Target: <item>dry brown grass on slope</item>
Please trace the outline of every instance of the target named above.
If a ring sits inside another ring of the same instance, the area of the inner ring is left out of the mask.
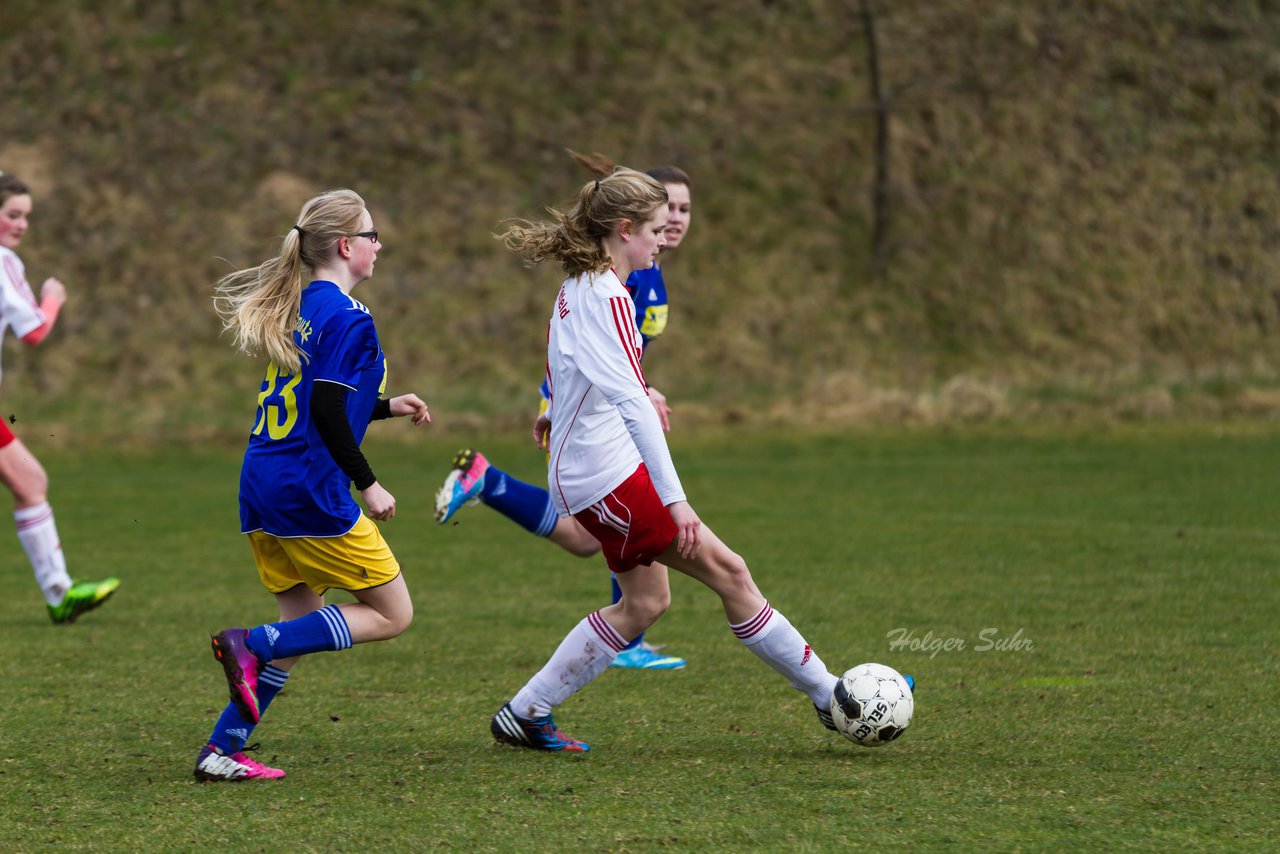
[[[354,186],[369,199],[387,242],[377,278],[360,293],[378,315],[397,387],[422,387],[451,412],[522,415],[541,368],[542,322],[558,271],[525,272],[490,236],[504,216],[536,215],[583,180],[561,148],[600,150],[638,167],[676,162],[695,175],[697,219],[687,247],[669,263],[672,324],[650,357],[652,377],[692,411],[806,419],[810,405],[829,418],[968,418],[979,412],[1052,415],[1059,399],[1106,414],[1152,389],[1152,412],[1234,406],[1240,395],[1268,397],[1277,324],[1277,135],[1280,131],[1280,13],[1268,2],[1029,4],[1007,0],[874,3],[886,83],[891,89],[893,252],[884,278],[868,275],[871,136],[863,37],[852,2],[753,3],[651,8],[642,24],[622,6],[484,2],[421,5],[371,0],[356,15],[340,3],[279,4],[250,17],[228,2],[104,3],[8,1],[0,13],[0,169],[14,162],[38,183],[38,228],[22,251],[34,278],[56,272],[73,292],[60,332],[37,354],[6,352],[6,397],[76,421],[101,411],[145,431],[239,429],[250,371],[219,338],[207,287],[224,270],[265,258],[306,196],[332,186]],[[824,408],[829,386],[850,376],[876,399]]]

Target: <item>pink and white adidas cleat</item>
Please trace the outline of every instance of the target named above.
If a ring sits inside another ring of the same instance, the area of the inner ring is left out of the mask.
[[[194,772],[195,780],[202,782],[233,782],[258,779],[278,779],[287,776],[283,770],[266,766],[240,752],[225,754],[212,744],[208,744],[200,752]],[[256,750],[256,745],[245,750]]]

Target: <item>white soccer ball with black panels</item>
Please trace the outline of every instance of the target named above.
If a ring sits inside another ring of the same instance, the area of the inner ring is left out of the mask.
[[[911,722],[914,709],[913,693],[905,678],[893,668],[877,663],[863,663],[845,672],[835,687],[830,705],[831,715],[838,731],[847,738],[861,746],[876,747],[899,738]]]

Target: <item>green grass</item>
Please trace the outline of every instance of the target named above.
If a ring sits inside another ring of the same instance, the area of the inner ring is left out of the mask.
[[[305,660],[253,738],[289,776],[278,783],[197,786],[190,775],[195,754],[226,698],[220,672],[207,652],[207,631],[273,617],[235,524],[236,449],[62,452],[47,458],[64,546],[75,572],[122,577],[119,597],[72,627],[50,627],[16,541],[7,547],[11,594],[0,603],[0,671],[7,696],[0,706],[0,846],[6,850],[278,850],[767,851],[994,849],[1266,850],[1274,829],[1277,710],[1277,471],[1280,445],[1268,430],[1131,429],[1099,435],[989,433],[832,436],[701,435],[675,441],[683,481],[703,519],[748,560],[763,591],[804,633],[833,670],[874,659],[914,674],[920,683],[915,723],[902,740],[879,750],[859,749],[820,729],[808,703],[731,639],[713,596],[685,578],[673,579],[673,608],[651,635],[690,660],[686,671],[661,674],[611,671],[557,712],[564,729],[595,745],[587,757],[545,756],[494,745],[487,718],[541,664],[567,628],[604,600],[608,583],[601,562],[569,559],[481,508],[440,529],[429,522],[429,500],[454,448],[437,437],[368,448],[375,469],[399,500],[399,517],[383,526],[415,594],[416,623],[401,639]],[[538,456],[509,437],[484,446],[524,477],[537,477]],[[897,628],[925,640],[962,639],[964,650],[890,649]],[[1033,645],[1019,650],[980,649],[984,631]]]

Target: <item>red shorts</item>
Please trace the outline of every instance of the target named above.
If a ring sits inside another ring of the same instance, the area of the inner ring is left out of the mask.
[[[9,428],[4,419],[0,418],[0,448],[5,447],[12,443],[16,437]]]
[[[641,564],[649,565],[671,545],[679,531],[654,490],[646,467],[642,462],[637,470],[612,492],[599,501],[573,516],[600,542],[609,568],[616,573],[625,572]]]

